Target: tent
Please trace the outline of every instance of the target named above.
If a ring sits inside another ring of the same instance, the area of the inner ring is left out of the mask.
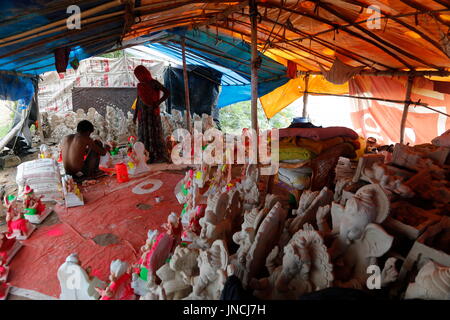
[[[327,1],[311,0],[192,1],[186,0],[160,1],[147,0],[77,1],[52,1],[23,0],[1,4],[0,53],[0,70],[19,72],[23,76],[35,75],[55,69],[55,55],[61,63],[82,59],[102,53],[141,44],[152,46],[171,54],[179,56],[185,42],[186,57],[206,63],[212,63],[230,69],[244,79],[226,77],[228,81],[219,100],[220,106],[250,97],[251,44],[256,45],[259,52],[252,62],[258,68],[258,91],[266,116],[270,117],[304,94],[351,94],[365,97],[389,99],[373,95],[372,88],[383,86],[366,75],[380,76],[381,82],[389,81],[390,77],[401,76],[398,91],[411,93],[394,99],[396,104],[406,101],[404,110],[413,102],[422,107],[427,107],[428,103],[413,101],[414,95],[419,99],[427,90],[441,88],[441,96],[426,94],[446,117],[450,111],[447,101],[447,85],[450,63],[450,42],[448,34],[450,23],[450,6],[446,0],[374,0],[331,0]],[[337,59],[348,67],[358,68],[358,80],[336,87],[325,81],[320,74],[331,69],[336,63]],[[415,127],[418,123],[409,121],[406,112],[390,121],[390,126],[402,122],[401,140],[406,129]],[[358,106],[361,116],[374,120],[375,105]],[[438,133],[450,127],[448,119],[433,124]],[[442,76],[443,83],[427,82],[422,80],[424,76]],[[417,142],[430,138],[422,136]],[[428,109],[433,115],[437,110]],[[252,30],[256,40],[252,42]]]

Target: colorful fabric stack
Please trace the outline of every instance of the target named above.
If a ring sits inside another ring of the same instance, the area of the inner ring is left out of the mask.
[[[361,149],[361,145],[358,134],[354,131],[348,128],[340,127],[331,127],[327,128],[292,128],[280,129],[279,134],[280,139],[279,146],[279,161],[287,163],[295,163],[300,164],[314,159],[324,152],[337,145],[346,143],[351,145],[355,151]],[[288,184],[296,189],[302,190],[308,188],[311,180],[312,170],[306,166],[301,168],[280,168],[279,173],[279,179],[283,182]]]

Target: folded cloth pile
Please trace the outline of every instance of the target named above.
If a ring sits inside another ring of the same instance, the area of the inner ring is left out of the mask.
[[[361,148],[358,134],[351,129],[343,127],[329,127],[327,128],[292,128],[280,129],[279,134],[280,139],[279,146],[279,161],[289,163],[299,163],[308,161],[313,159],[331,148],[340,144],[348,144],[352,146],[355,151]],[[279,179],[293,187],[301,190],[309,187],[312,171],[303,169],[284,169],[279,171]]]
[[[58,164],[54,159],[38,159],[20,164],[17,168],[16,182],[19,188],[18,192],[20,196],[27,184],[34,190],[35,195],[39,196],[43,196],[43,201],[50,201],[54,200],[59,202],[63,200],[62,186],[60,172]]]

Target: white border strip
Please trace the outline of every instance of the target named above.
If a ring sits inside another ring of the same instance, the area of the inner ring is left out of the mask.
[[[59,300],[57,298],[40,293],[36,291],[25,289],[19,288],[12,286],[10,291],[9,294],[10,294],[34,300]]]

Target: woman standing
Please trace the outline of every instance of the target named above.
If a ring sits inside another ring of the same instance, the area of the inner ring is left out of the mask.
[[[137,87],[137,101],[133,120],[135,124],[138,119],[138,140],[144,143],[145,148],[149,153],[149,163],[160,162],[169,162],[166,145],[163,136],[159,105],[169,97],[169,91],[163,85],[153,78],[150,72],[146,67],[140,65],[135,68],[134,73],[137,79],[140,81]],[[161,91],[164,93],[161,98]]]

